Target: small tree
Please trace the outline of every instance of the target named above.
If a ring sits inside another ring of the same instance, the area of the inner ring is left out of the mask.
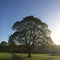
[[[2,53],[3,52],[7,52],[9,50],[7,49],[8,43],[6,41],[2,41],[0,45]]]
[[[41,19],[36,18],[33,16],[29,16],[24,18],[22,19],[24,20],[18,21],[15,23],[14,24],[12,27],[14,31],[15,30],[17,32],[13,33],[9,39],[9,42],[14,41],[16,44],[21,45],[25,45],[28,51],[27,50],[28,54],[28,57],[31,57],[31,54],[32,48],[38,44],[40,45],[45,44],[50,44],[48,43],[52,44],[53,42],[52,43],[47,41],[49,40],[46,38],[50,37],[50,30],[48,29],[48,25],[40,20]]]

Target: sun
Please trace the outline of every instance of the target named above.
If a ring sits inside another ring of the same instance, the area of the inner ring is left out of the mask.
[[[60,45],[60,25],[56,27],[52,32],[51,36],[53,40],[56,45]]]

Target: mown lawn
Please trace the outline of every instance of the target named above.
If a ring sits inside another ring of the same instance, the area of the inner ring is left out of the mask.
[[[0,53],[0,60],[11,60],[12,56],[10,53]]]
[[[15,54],[23,58],[23,60],[60,60],[60,56],[52,56],[49,54],[32,54],[32,57],[31,58],[27,58],[27,54]],[[0,53],[0,60],[12,60],[12,55],[9,53]]]
[[[52,56],[49,54],[32,54],[32,57],[31,58],[27,58],[27,54],[16,54],[21,57],[25,60],[60,60],[60,56]]]

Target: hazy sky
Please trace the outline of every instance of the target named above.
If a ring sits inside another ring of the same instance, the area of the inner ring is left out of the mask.
[[[11,28],[13,24],[17,21],[22,19],[27,16],[32,15],[36,17],[41,19],[43,22],[47,23],[50,30],[54,33],[56,32],[54,32],[56,28],[57,30],[57,25],[59,30],[60,22],[60,0],[0,0],[0,42],[3,41],[8,41],[8,38],[11,33],[12,35],[12,31],[13,32]],[[53,36],[52,39],[54,40]]]

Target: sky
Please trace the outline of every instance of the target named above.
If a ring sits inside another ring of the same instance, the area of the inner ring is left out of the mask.
[[[60,32],[60,0],[0,0],[0,42],[3,41],[7,41],[8,42],[9,35],[10,36],[13,32],[13,30],[11,28],[13,24],[17,21],[19,21],[23,19],[24,17],[29,16],[31,15],[36,17],[40,19],[42,19],[40,20],[48,24],[48,27],[51,31],[51,35],[52,39],[56,44],[60,44],[59,36]]]

